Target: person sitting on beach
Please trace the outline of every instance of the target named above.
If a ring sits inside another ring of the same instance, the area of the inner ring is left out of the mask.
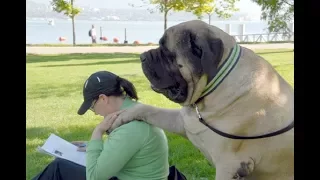
[[[43,171],[33,178],[33,180],[106,180],[110,179],[133,180],[167,180],[169,175],[168,150],[167,138],[163,130],[141,121],[133,121],[123,125],[115,129],[110,133],[105,141],[102,138],[103,134],[110,128],[111,124],[116,116],[111,114],[120,111],[125,108],[129,108],[135,105],[138,98],[135,88],[131,82],[112,73],[107,71],[99,71],[91,75],[84,83],[83,90],[84,101],[78,111],[79,116],[85,114],[88,109],[92,110],[95,114],[105,117],[103,121],[95,127],[92,133],[91,140],[88,141],[86,147],[79,150],[86,150],[86,167],[78,165],[72,162],[63,159],[57,158],[46,167]]]

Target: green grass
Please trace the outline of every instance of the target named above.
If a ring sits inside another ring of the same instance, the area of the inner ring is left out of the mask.
[[[82,54],[60,55],[27,55],[26,67],[27,77],[27,98],[26,151],[27,157],[26,161],[27,173],[27,179],[29,179],[42,170],[52,159],[50,156],[41,154],[36,151],[36,147],[41,145],[50,133],[55,133],[69,141],[76,140],[88,140],[94,127],[102,119],[90,112],[83,116],[79,116],[76,112],[82,101],[82,86],[85,79],[92,73],[99,70],[109,70],[133,82],[143,103],[150,104],[160,107],[175,108],[180,107],[176,104],[171,102],[161,95],[150,90],[148,81],[143,75],[138,58],[139,54]],[[174,164],[190,179],[199,179],[207,176],[209,180],[215,173],[215,171],[204,157],[189,141],[171,133],[167,133],[169,142],[170,152],[170,164]],[[258,53],[272,63],[283,77],[293,86],[293,54],[292,50],[282,49],[284,50],[268,50],[258,51]]]
[[[116,43],[102,43],[98,42],[97,44],[89,44],[91,43],[83,44],[78,44],[75,46],[83,47],[108,46],[158,46],[158,44],[156,43],[143,43],[139,44],[127,43],[129,44],[120,43],[114,44]],[[74,45],[70,44],[60,43],[56,43],[54,44],[26,44],[27,47],[71,47]],[[273,43],[271,44],[288,43],[293,43],[293,41],[270,41],[268,42],[241,42],[238,44],[268,44]]]

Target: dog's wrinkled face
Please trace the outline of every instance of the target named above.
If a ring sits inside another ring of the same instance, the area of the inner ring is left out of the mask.
[[[170,51],[162,45],[159,48],[151,50],[145,53],[140,56],[142,63],[142,68],[145,75],[151,83],[151,88],[156,92],[161,93],[171,100],[175,102],[180,103],[184,102],[187,96],[187,90],[188,92],[187,83],[182,76],[179,69],[182,65],[177,64],[176,58],[176,54]]]
[[[159,42],[159,47],[148,51],[141,54],[140,58],[142,63],[142,69],[145,75],[151,84],[151,88],[156,92],[161,93],[172,101],[178,103],[185,105],[189,103],[196,91],[202,90],[208,81],[212,79],[216,73],[220,61],[223,53],[223,46],[222,42],[219,38],[215,38],[213,32],[209,30],[212,27],[201,21],[188,21],[190,22],[181,23],[166,30]],[[199,88],[198,80],[204,75],[207,77],[205,83]]]

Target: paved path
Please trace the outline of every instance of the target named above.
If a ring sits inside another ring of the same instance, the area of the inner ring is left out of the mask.
[[[153,48],[155,48],[158,46],[124,46],[120,47],[112,46],[102,46],[98,47],[26,47],[26,53],[39,54],[58,54],[79,53],[112,53],[116,52],[125,53],[140,53]],[[284,49],[282,48],[289,49],[293,49],[294,45],[295,44],[289,43],[284,43],[282,44],[279,43],[275,44],[246,44],[240,45],[251,49]]]

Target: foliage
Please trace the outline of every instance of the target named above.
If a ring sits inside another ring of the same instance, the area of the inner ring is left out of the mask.
[[[151,13],[155,12],[155,10],[159,11],[159,12],[164,14],[164,30],[168,29],[167,28],[167,16],[170,10],[178,11],[182,11],[186,9],[187,8],[186,4],[184,0],[142,0],[143,3],[144,4],[136,7],[141,7],[151,5],[155,6],[155,8],[148,8],[149,12]],[[135,7],[135,5],[131,4],[129,4],[133,7]]]
[[[129,4],[133,7],[142,7],[150,5],[154,5],[154,8],[148,8],[148,9],[150,13],[155,13],[153,12],[158,11],[161,13],[167,13],[171,10],[177,11],[181,11],[185,9],[186,7],[184,1],[180,0],[142,0],[142,5],[136,6],[138,5]]]
[[[64,0],[52,0],[51,3],[53,10],[59,13],[62,13],[67,16],[71,18],[72,18],[79,14],[80,13],[80,9],[73,6],[73,2],[68,2]]]
[[[261,18],[262,20],[266,20],[268,23],[268,31],[271,32],[282,32],[286,33],[289,32],[288,24],[294,21],[294,0],[251,0],[261,6],[262,14],[261,13]]]
[[[181,11],[185,9],[185,3],[184,5],[183,1],[179,0],[150,0],[150,4],[156,5],[157,9],[161,12],[163,13],[163,12],[172,10],[177,11]]]
[[[189,0],[188,5],[187,11],[191,12],[197,16],[198,18],[202,18],[203,14],[206,14],[210,16],[214,13],[215,13],[219,16],[218,17],[226,19],[231,17],[233,12],[235,12],[239,10],[239,9],[235,7],[235,3],[240,0],[197,0],[196,2],[191,0]]]
[[[75,16],[79,14],[80,13],[80,9],[75,7],[74,6],[73,4],[74,0],[72,0],[69,2],[68,2],[64,0],[52,0],[51,3],[53,10],[59,13],[64,13],[64,14],[72,19],[72,23],[73,39],[73,44],[75,47],[76,43],[75,26],[75,21],[74,23]]]

